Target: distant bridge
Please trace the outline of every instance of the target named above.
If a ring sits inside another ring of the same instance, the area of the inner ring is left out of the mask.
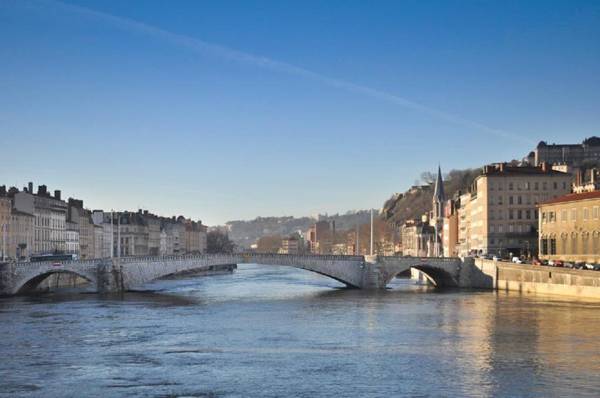
[[[448,258],[380,257],[366,258],[362,256],[262,254],[256,252],[246,254],[212,254],[185,256],[141,257],[126,257],[118,259],[104,259],[64,262],[58,265],[51,262],[31,262],[11,263],[0,265],[0,295],[13,295],[33,290],[42,281],[50,275],[60,273],[74,274],[86,280],[100,293],[123,291],[137,287],[154,280],[183,272],[208,270],[218,266],[247,263],[287,266],[308,270],[334,279],[350,287],[364,289],[383,289],[396,276],[413,268],[420,270],[438,287],[471,287],[472,270],[477,270],[473,265],[472,259]]]

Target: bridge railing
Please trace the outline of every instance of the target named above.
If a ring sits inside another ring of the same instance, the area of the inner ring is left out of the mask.
[[[399,259],[414,260],[420,262],[429,262],[433,261],[440,262],[451,262],[462,261],[461,257],[427,257],[405,256],[379,256],[379,258],[386,259]]]

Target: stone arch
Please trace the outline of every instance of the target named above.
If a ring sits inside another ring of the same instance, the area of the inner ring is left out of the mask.
[[[397,275],[407,272],[411,269],[415,269],[423,273],[432,284],[437,288],[452,287],[458,287],[458,282],[452,274],[444,268],[427,264],[415,264],[413,265],[409,265],[402,269],[398,269],[387,273],[384,277],[383,284],[385,288]]]
[[[96,278],[81,272],[70,269],[58,268],[56,269],[44,269],[39,272],[32,275],[28,275],[23,277],[14,285],[12,294],[22,294],[33,291],[38,285],[48,277],[52,275],[59,274],[75,275],[88,281],[95,289],[96,282]]]

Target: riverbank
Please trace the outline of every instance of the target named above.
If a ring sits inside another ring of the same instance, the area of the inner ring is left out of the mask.
[[[591,299],[600,299],[600,271],[579,270],[555,267],[515,264],[507,262],[479,259],[475,259],[475,267],[482,273],[481,286],[473,287],[489,288],[498,290],[557,295]]]

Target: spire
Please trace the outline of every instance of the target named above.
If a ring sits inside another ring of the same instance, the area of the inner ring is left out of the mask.
[[[445,196],[443,183],[441,171],[441,168],[438,164],[438,172],[435,185],[434,193],[433,198],[434,196],[434,200],[436,200],[441,203],[441,202],[445,201]]]

